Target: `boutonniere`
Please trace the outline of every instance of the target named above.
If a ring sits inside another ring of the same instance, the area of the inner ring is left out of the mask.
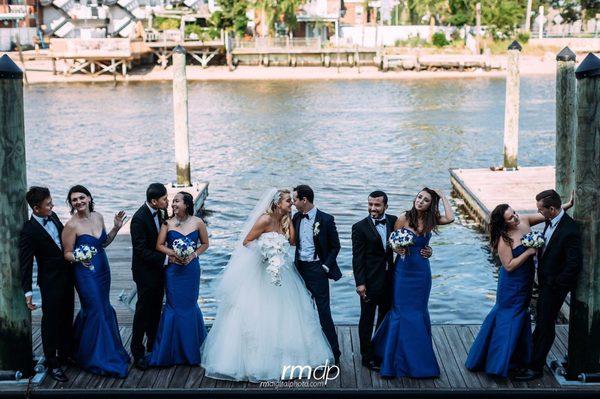
[[[314,226],[313,227],[313,235],[316,236],[319,234],[320,230],[320,222],[315,222]]]
[[[165,209],[160,209],[158,210],[159,216],[159,220],[163,221],[167,219],[167,213]]]

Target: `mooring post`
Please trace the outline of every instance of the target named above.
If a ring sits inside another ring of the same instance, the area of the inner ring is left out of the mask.
[[[573,377],[600,372],[600,127],[600,59],[590,52],[575,72],[577,80],[577,131],[575,141],[575,180],[576,194],[574,216],[580,227],[582,239],[583,269],[579,276],[576,290],[571,294],[568,351],[568,376]]]
[[[174,119],[175,152],[177,168],[177,185],[182,187],[191,186],[191,181],[188,128],[188,97],[186,71],[186,51],[182,46],[178,45],[173,49],[173,97]]]
[[[575,170],[574,155],[574,149],[576,130],[576,126],[577,100],[575,70],[576,56],[567,46],[556,57],[557,63],[556,86],[556,159],[555,168],[556,190],[563,199],[568,199],[574,187],[574,176]]]
[[[519,64],[519,58],[522,47],[517,41],[513,41],[508,47],[507,66],[505,107],[504,140],[504,169],[513,169],[517,168],[518,143],[519,129],[519,105],[520,87]]]
[[[27,189],[24,122],[23,83],[23,73],[7,55],[0,57],[0,183],[2,194],[0,198],[0,224],[1,228],[0,239],[0,370],[20,371],[26,376],[31,376],[33,369],[31,323],[31,315],[25,304],[20,282],[21,278],[18,251],[20,230],[28,215],[25,194]]]

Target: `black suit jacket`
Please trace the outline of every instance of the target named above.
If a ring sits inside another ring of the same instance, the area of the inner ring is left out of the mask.
[[[333,216],[317,209],[315,220],[315,225],[319,222],[319,233],[315,236],[313,235],[316,253],[323,264],[329,268],[327,275],[328,278],[336,281],[340,279],[342,275],[336,260],[340,249],[339,237]],[[296,233],[295,241],[296,247],[295,257],[296,263],[299,259],[300,239],[300,211],[293,216],[293,223]]]
[[[580,232],[577,224],[569,215],[565,213],[559,222],[539,261],[538,272],[538,276],[541,283],[572,289],[575,287],[578,275],[582,269],[583,259],[582,260],[581,237]]]
[[[367,295],[371,298],[378,298],[386,295],[387,286],[389,285],[394,265],[393,258],[393,251],[387,242],[398,217],[386,214],[386,245],[384,246],[372,220],[370,216],[366,217],[352,226],[352,262],[353,270],[356,286],[365,285],[367,290]]]
[[[32,280],[33,260],[36,260],[38,269],[37,276],[37,284],[41,287],[50,285],[57,279],[62,279],[65,273],[72,273],[71,266],[64,258],[62,249],[58,247],[52,238],[40,223],[32,217],[24,223],[19,240],[19,255],[21,274],[21,283],[24,293],[32,290]],[[59,238],[62,234],[63,226],[56,214],[52,213],[50,217],[51,222],[57,227]]]
[[[156,245],[158,236],[158,232],[150,210],[146,204],[143,204],[133,216],[131,222],[130,231],[132,242],[132,269],[134,272],[134,279],[140,278],[150,284],[161,284],[164,277],[164,268],[165,254],[156,250]],[[162,222],[159,212],[159,222]]]

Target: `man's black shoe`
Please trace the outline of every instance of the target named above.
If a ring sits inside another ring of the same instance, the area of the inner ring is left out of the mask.
[[[68,380],[67,376],[64,374],[63,370],[59,367],[55,368],[49,368],[48,371],[48,375],[55,380],[59,382],[67,382]]]
[[[373,371],[380,371],[380,365],[378,364],[373,360],[369,361],[363,361],[362,364],[365,367]]]
[[[526,369],[525,371],[512,377],[512,380],[519,382],[526,382],[541,378],[542,378],[543,374],[542,371],[539,371],[530,369]]]
[[[134,366],[138,369],[144,371],[148,369],[149,367],[149,363],[146,357],[141,357],[136,359],[135,358]]]

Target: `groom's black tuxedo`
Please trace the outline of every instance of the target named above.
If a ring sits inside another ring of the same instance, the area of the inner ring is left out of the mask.
[[[42,342],[48,368],[58,368],[57,351],[59,356],[66,357],[72,357],[73,344],[72,327],[74,308],[74,280],[73,267],[63,258],[63,252],[43,226],[33,217],[33,216],[24,223],[19,240],[19,256],[21,272],[21,282],[24,293],[32,291],[32,274],[34,257],[37,263],[37,283],[39,287],[42,301],[42,318],[41,322]],[[63,226],[56,214],[54,212],[49,218],[49,223],[53,223],[58,231],[58,237],[62,234]]]
[[[555,322],[567,294],[575,287],[578,275],[582,268],[581,236],[577,224],[568,214],[564,213],[539,259],[538,266],[538,274],[539,296],[537,304],[537,311],[536,326],[533,335],[533,352],[531,368],[537,371],[542,371],[547,355],[553,344],[555,337]]]
[[[149,353],[152,349],[159,323],[164,293],[164,269],[165,255],[156,250],[156,245],[159,231],[149,207],[144,203],[132,217],[130,229],[132,242],[132,266],[133,278],[137,287],[137,300],[132,329],[131,352],[135,359],[143,357],[145,353],[143,342],[144,334],[147,338],[146,349]],[[163,221],[159,211],[159,226]]]
[[[393,252],[387,242],[397,219],[397,216],[386,215],[386,241],[384,245],[371,216],[366,217],[352,226],[352,262],[355,281],[357,287],[362,285],[366,286],[367,300],[361,300],[361,313],[359,323],[360,348],[363,363],[374,360],[374,353],[371,341],[376,310],[378,309],[378,314],[376,326],[380,325],[391,306],[392,301],[393,259]]]
[[[295,259],[295,264],[307,287],[314,299],[318,312],[321,326],[336,359],[340,357],[339,345],[330,309],[329,279],[338,280],[342,277],[336,258],[340,250],[339,237],[333,216],[317,209],[313,226],[313,230],[310,236],[314,244],[315,255],[320,260],[316,261],[302,261],[300,257],[301,239],[300,234],[303,217],[300,211],[293,216],[293,223],[296,235],[295,242],[296,246]],[[327,266],[328,272],[324,270],[323,265]]]

